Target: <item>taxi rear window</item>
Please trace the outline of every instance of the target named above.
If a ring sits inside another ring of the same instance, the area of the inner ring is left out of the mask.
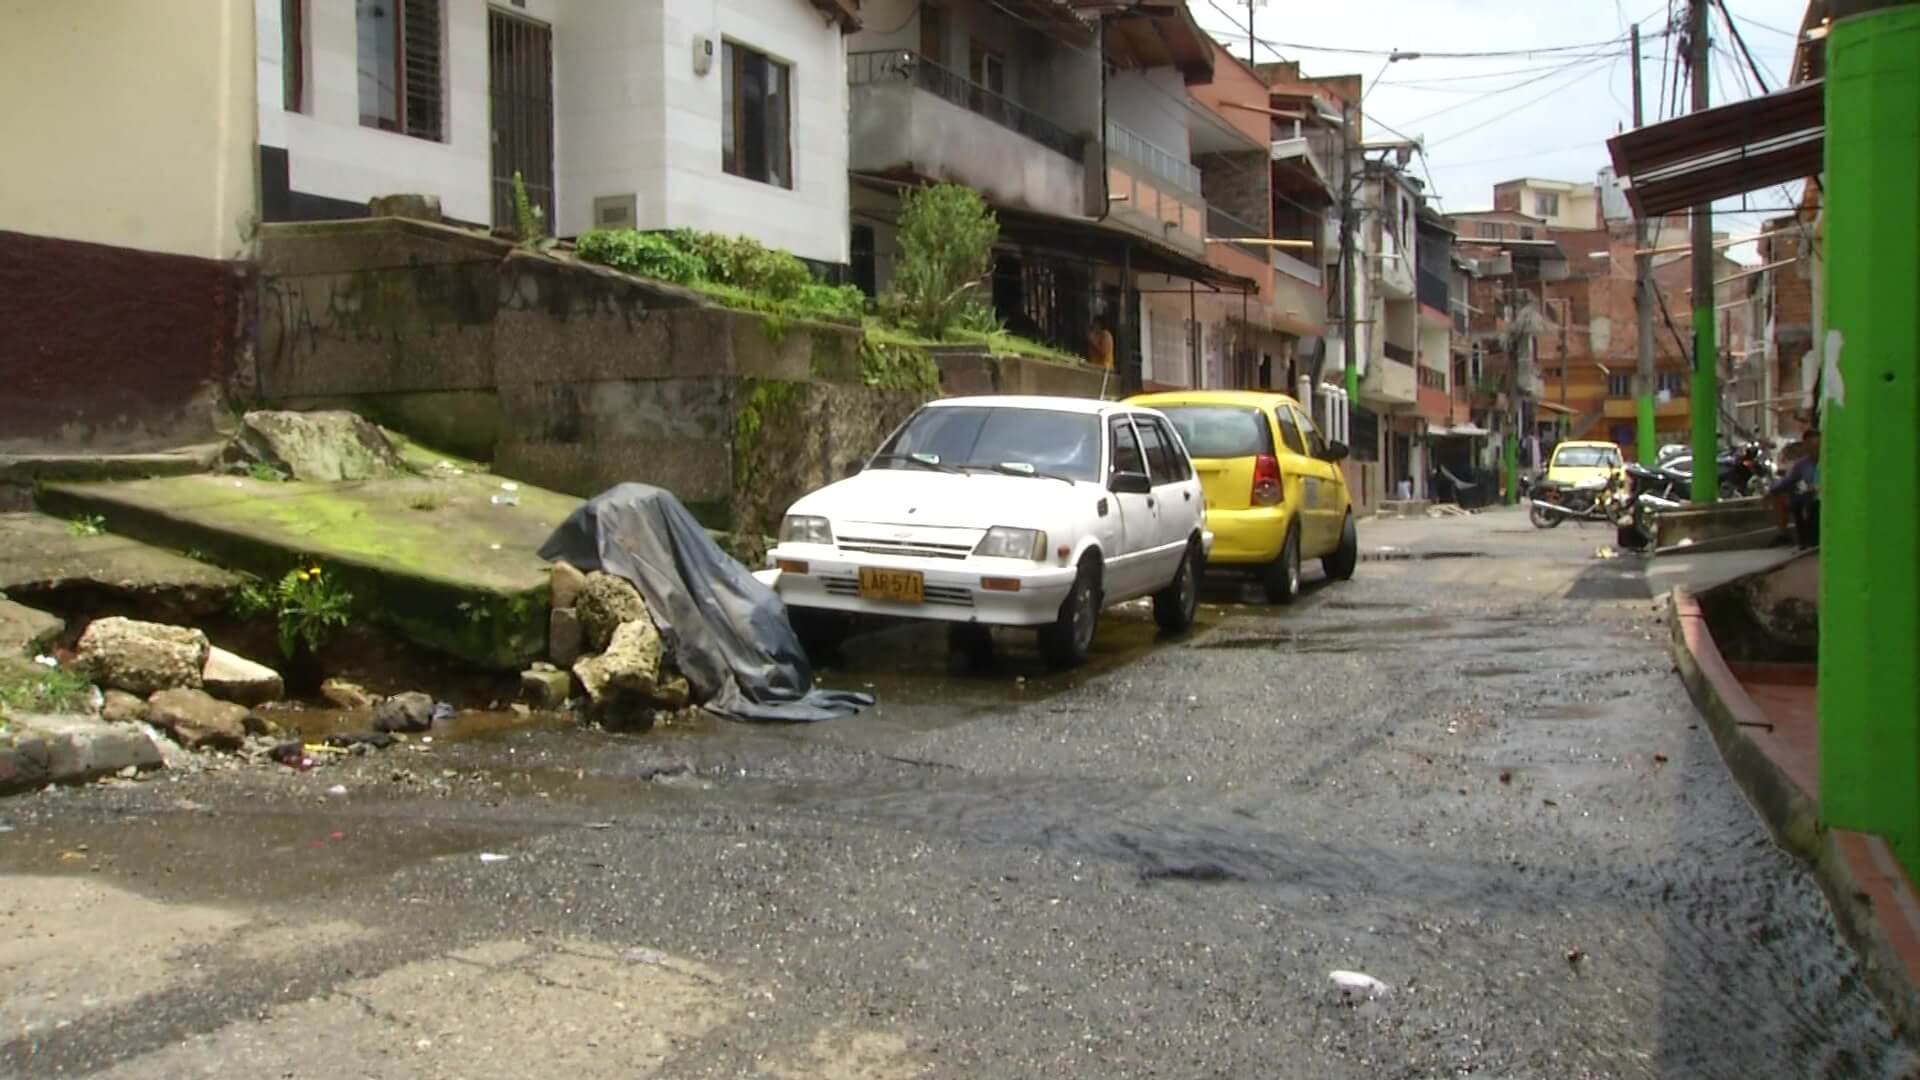
[[[1192,458],[1241,458],[1274,453],[1271,430],[1259,409],[1233,406],[1170,405],[1157,407],[1174,423]]]

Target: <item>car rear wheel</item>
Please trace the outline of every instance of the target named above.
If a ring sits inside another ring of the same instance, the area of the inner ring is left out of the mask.
[[[1301,581],[1301,558],[1299,529],[1297,519],[1290,527],[1280,555],[1276,561],[1268,566],[1265,572],[1265,591],[1270,602],[1280,604],[1290,604],[1299,593]]]
[[[1339,547],[1332,553],[1322,558],[1322,568],[1329,579],[1336,581],[1350,580],[1356,570],[1358,557],[1357,530],[1351,511],[1345,516]]]
[[[1174,578],[1167,586],[1153,596],[1153,607],[1156,623],[1164,631],[1171,633],[1185,632],[1193,624],[1197,610],[1200,572],[1200,549],[1198,543],[1190,543],[1184,555]]]
[[[1054,622],[1041,628],[1039,638],[1041,652],[1048,663],[1057,668],[1070,668],[1084,664],[1089,657],[1101,603],[1101,574],[1099,561],[1090,555],[1082,560],[1078,574]]]

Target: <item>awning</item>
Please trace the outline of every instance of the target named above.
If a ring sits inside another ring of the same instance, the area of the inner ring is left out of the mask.
[[[1479,437],[1491,434],[1490,430],[1471,423],[1465,423],[1449,427],[1441,426],[1430,428],[1429,434],[1438,437]]]
[[[1213,40],[1196,20],[1184,0],[1071,0],[1073,7],[1084,15],[1105,17],[1103,48],[1108,60],[1127,70],[1169,66],[1178,68],[1189,85],[1212,82],[1214,67]]]
[[[1616,172],[1626,182],[1627,199],[1640,216],[1653,217],[1818,174],[1824,165],[1824,80],[1812,80],[1751,99],[1693,113],[1619,135],[1607,141]]]
[[[1002,237],[1016,242],[1064,248],[1094,261],[1118,264],[1128,258],[1136,271],[1184,278],[1224,289],[1247,292],[1258,291],[1257,281],[1221,269],[1166,244],[1153,241],[1116,224],[995,207]]]

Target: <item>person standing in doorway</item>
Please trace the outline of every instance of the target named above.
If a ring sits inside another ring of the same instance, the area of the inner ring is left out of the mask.
[[[1097,316],[1092,321],[1088,341],[1088,361],[1092,366],[1111,372],[1114,367],[1114,353],[1115,345],[1113,336],[1107,327],[1103,317]]]
[[[1771,494],[1778,500],[1783,500],[1790,515],[1797,546],[1803,550],[1817,547],[1819,531],[1819,478],[1820,434],[1817,429],[1809,429],[1801,442],[1802,457],[1771,487]]]

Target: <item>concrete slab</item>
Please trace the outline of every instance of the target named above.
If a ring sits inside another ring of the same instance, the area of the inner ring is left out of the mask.
[[[1698,593],[1755,572],[1771,569],[1793,560],[1797,554],[1792,548],[1769,548],[1758,550],[1674,554],[1648,560],[1645,573],[1651,596],[1659,597],[1679,586]]]
[[[81,783],[120,772],[130,766],[143,771],[163,767],[162,751],[141,726],[114,724],[88,715],[10,715],[7,734],[0,738],[0,794],[11,794],[60,783]]]
[[[117,533],[180,549],[198,549],[225,564],[271,578],[306,560],[325,564],[355,596],[357,607],[418,643],[479,665],[519,670],[546,653],[548,567],[536,549],[581,500],[461,467],[437,468],[425,475],[334,484],[260,481],[249,477],[198,475],[114,483],[47,485],[41,502],[63,513],[99,515]]]
[[[235,575],[210,565],[118,535],[78,535],[71,522],[37,513],[0,513],[0,590],[19,600],[32,600],[35,595],[84,588],[104,595],[130,598],[166,594],[187,609],[219,610],[240,581]]]

